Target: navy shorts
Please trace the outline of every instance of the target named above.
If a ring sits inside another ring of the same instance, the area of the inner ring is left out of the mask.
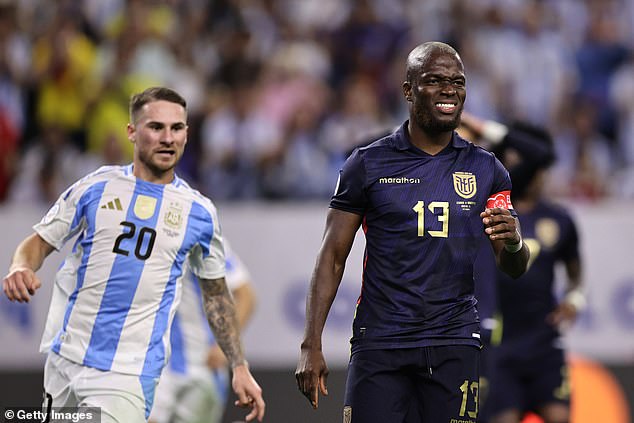
[[[489,389],[486,402],[483,407],[484,414],[488,418],[507,410],[515,409],[521,412],[536,411],[543,405],[551,403],[560,403],[569,404],[570,398],[570,389],[568,369],[566,364],[564,351],[557,348],[551,348],[528,359],[517,359],[518,355],[505,353],[503,356],[500,351],[492,347],[487,353],[487,377],[489,384]]]
[[[479,377],[479,362],[480,348],[473,346],[460,345],[361,351],[353,354],[349,364],[344,402],[343,423],[429,423],[446,422],[475,423],[478,411]]]

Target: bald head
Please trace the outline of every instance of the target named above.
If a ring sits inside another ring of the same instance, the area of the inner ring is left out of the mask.
[[[458,126],[464,103],[466,99],[466,80],[462,61],[454,48],[444,43],[438,42],[428,42],[418,46],[411,51],[407,58],[406,75],[406,81],[402,85],[404,97],[409,102],[410,125],[428,135],[433,136],[444,134],[440,139],[447,143],[450,138],[452,131]]]
[[[409,53],[406,64],[406,77],[407,81],[411,82],[413,76],[418,74],[420,70],[428,61],[432,57],[434,53],[441,53],[451,55],[456,57],[458,61],[462,64],[462,61],[457,51],[448,44],[436,41],[431,41],[419,45],[416,47]]]

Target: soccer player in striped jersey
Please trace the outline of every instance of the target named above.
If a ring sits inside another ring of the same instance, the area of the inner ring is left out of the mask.
[[[222,418],[230,382],[228,378],[227,361],[208,326],[202,304],[202,294],[197,279],[190,271],[186,271],[181,302],[172,325],[171,334],[172,355],[168,364],[163,371],[157,390],[155,405],[150,416],[150,422],[159,423],[220,423]],[[243,329],[251,317],[255,304],[255,294],[251,285],[251,277],[245,265],[230,247],[225,238],[226,282],[234,298],[239,326]]]
[[[100,407],[102,422],[146,422],[152,406],[156,384],[170,353],[169,331],[181,294],[182,275],[186,262],[200,281],[208,321],[233,370],[233,388],[238,397],[236,405],[252,408],[246,420],[263,419],[265,405],[260,388],[251,375],[243,353],[234,306],[225,281],[225,261],[222,235],[215,206],[176,175],[174,169],[187,143],[186,102],[179,94],[167,88],[155,87],[133,96],[130,105],[130,122],[127,128],[128,137],[134,145],[134,162],[126,166],[105,166],[81,179],[64,192],[42,220],[34,226],[34,233],[18,245],[7,276],[3,280],[3,291],[11,301],[27,302],[42,284],[35,273],[52,250],[59,250],[68,239],[78,235],[71,252],[56,275],[57,280],[70,280],[73,287],[66,306],[62,325],[53,342],[45,366],[44,387],[54,407]]]
[[[466,95],[466,82],[463,64],[457,52],[446,43],[430,42],[418,46],[408,55],[403,93],[409,105],[409,120],[393,133],[353,152],[344,165],[327,215],[325,231],[307,297],[306,324],[296,376],[299,389],[316,409],[319,393],[327,394],[326,379],[328,371],[322,351],[322,332],[358,228],[362,227],[366,238],[361,291],[355,314],[343,412],[343,422],[475,422],[477,418],[480,340],[479,325],[474,294],[473,270],[477,243],[483,231],[489,237],[501,270],[516,278],[526,270],[529,252],[521,237],[518,221],[510,203],[511,182],[507,171],[492,154],[460,138],[456,132]]]

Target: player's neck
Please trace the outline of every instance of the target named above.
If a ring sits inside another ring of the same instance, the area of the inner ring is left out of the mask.
[[[134,163],[133,166],[133,175],[137,178],[144,181],[156,184],[170,184],[174,179],[174,170],[173,168],[166,171],[153,171],[145,166]]]
[[[428,154],[435,155],[444,149],[451,142],[453,131],[447,131],[430,133],[417,126],[412,124],[411,119],[408,126],[410,141],[414,146]]]

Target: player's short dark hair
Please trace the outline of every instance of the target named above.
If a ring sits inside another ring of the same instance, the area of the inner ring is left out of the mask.
[[[186,109],[186,101],[182,96],[172,89],[164,87],[150,87],[140,93],[135,94],[131,97],[129,109],[131,122],[134,122],[138,111],[146,104],[154,101],[158,101],[162,100],[178,104]]]

